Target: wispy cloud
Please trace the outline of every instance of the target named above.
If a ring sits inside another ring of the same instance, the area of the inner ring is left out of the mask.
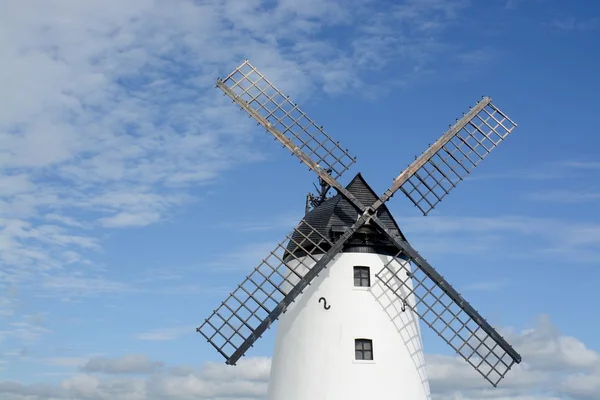
[[[5,325],[0,330],[0,342],[11,339],[15,342],[22,344],[33,343],[39,340],[42,336],[51,332],[51,331],[44,326],[43,318],[39,315],[21,315],[18,320],[12,321]]]
[[[482,291],[486,292],[498,290],[505,288],[509,285],[509,281],[506,279],[499,279],[501,280],[487,281],[483,281],[465,284],[466,285],[461,285],[461,289],[465,291]]]
[[[559,163],[559,164],[569,168],[587,170],[600,170],[600,161],[564,161]]]
[[[61,297],[67,298],[73,296],[85,296],[112,293],[132,292],[137,289],[126,283],[110,280],[103,277],[79,276],[62,274],[58,275],[53,275],[49,276],[42,282],[41,287],[45,289],[50,290],[52,294],[60,294]]]
[[[538,3],[538,4],[543,2],[546,0],[507,0],[505,3],[505,8],[509,9],[510,10],[515,10],[526,4],[531,3]]]
[[[83,365],[90,359],[83,357],[55,357],[53,358],[48,358],[43,360],[43,363],[50,366],[62,367],[69,368],[78,367]]]
[[[140,227],[166,220],[174,210],[191,202],[189,188],[217,182],[222,173],[239,165],[261,160],[264,156],[254,150],[254,126],[240,113],[232,113],[227,100],[214,89],[214,81],[247,57],[298,102],[317,93],[332,95],[352,93],[375,95],[374,75],[393,67],[393,80],[385,88],[405,84],[433,66],[432,57],[445,51],[444,32],[457,22],[468,1],[411,0],[375,11],[371,0],[312,2],[308,5],[285,0],[260,5],[236,0],[200,3],[186,0],[162,1],[134,0],[128,2],[93,0],[85,2],[28,0],[0,5],[0,45],[2,97],[0,101],[0,263],[0,294],[10,285],[41,285],[43,293],[65,291],[74,295],[124,290],[128,287],[89,272],[92,252],[100,251],[107,229]],[[251,222],[241,228],[259,232],[273,227]],[[68,265],[74,276],[48,277]],[[319,35],[323,30],[345,32],[360,25],[352,34]],[[1,310],[8,309],[6,297],[0,303]]]
[[[425,253],[438,255],[457,254],[488,255],[507,246],[511,247],[510,257],[525,259],[544,259],[567,255],[572,262],[600,262],[600,224],[592,222],[521,216],[469,217],[446,217],[430,216],[426,218],[412,217],[402,217],[402,228],[411,242],[419,244],[419,249]]]
[[[159,221],[161,219],[161,215],[157,212],[145,212],[133,213],[121,212],[112,216],[99,219],[100,224],[105,227],[114,228],[118,227],[123,228],[146,226]]]
[[[500,51],[496,49],[489,47],[485,47],[461,53],[457,57],[459,61],[463,63],[469,67],[474,68],[486,65],[494,60],[501,55]]]
[[[48,221],[53,222],[57,222],[63,225],[79,228],[84,228],[85,226],[84,224],[79,221],[75,218],[58,214],[56,213],[50,213],[44,216],[44,218]]]
[[[215,272],[249,271],[259,265],[262,260],[269,256],[270,252],[276,249],[278,243],[282,238],[277,239],[279,240],[252,243],[248,243],[236,248],[225,254],[219,255],[218,259],[207,263],[206,267]]]
[[[533,201],[547,202],[571,204],[600,201],[600,192],[584,192],[561,190],[554,190],[552,191],[531,193],[525,196],[526,199]]]
[[[153,341],[166,341],[173,340],[187,334],[193,334],[195,331],[195,327],[191,326],[183,326],[181,327],[176,327],[156,329],[134,335],[137,340]]]
[[[556,29],[569,32],[576,31],[595,31],[600,29],[600,18],[581,18],[572,16],[552,21],[549,26]]]
[[[86,362],[80,369],[85,372],[100,372],[108,374],[140,374],[151,373],[156,371],[164,366],[164,363],[157,361],[151,361],[146,355],[127,355],[122,357],[113,359],[109,359],[101,357],[95,357]]]
[[[0,297],[0,317],[5,317],[14,315],[15,310],[17,301],[17,297],[19,293],[19,288],[15,285],[7,285],[4,289],[4,291]],[[0,271],[0,279],[3,279],[3,275]]]
[[[465,178],[471,180],[504,179],[513,179],[541,181],[573,178],[585,176],[592,173],[596,170],[600,169],[600,162],[596,161],[563,160],[559,161],[549,162],[537,165],[532,165],[524,168],[508,170],[504,172],[487,174],[482,173]]]
[[[288,233],[301,221],[303,215],[298,213],[292,213],[271,217],[267,220],[253,220],[249,219],[241,220],[237,220],[233,222],[225,222],[220,224],[219,227],[247,233],[256,232],[263,232],[277,230],[282,230]]]
[[[436,0],[426,1],[411,0],[395,4],[388,9],[373,8],[370,2],[362,3],[362,16],[359,28],[363,34],[353,39],[351,44],[353,50],[352,61],[358,65],[376,71],[382,71],[393,65],[396,72],[391,80],[387,78],[388,86],[376,89],[362,87],[362,92],[369,96],[375,93],[392,89],[398,86],[405,86],[421,79],[434,71],[434,67],[430,62],[434,57],[444,54],[450,47],[443,41],[443,33],[459,22],[460,12],[468,6],[469,2],[465,0],[454,1]]]

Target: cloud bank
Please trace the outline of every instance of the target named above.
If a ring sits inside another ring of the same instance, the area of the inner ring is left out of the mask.
[[[264,400],[266,394],[271,359],[264,357],[243,358],[236,367],[231,367],[221,363],[206,363],[200,368],[187,365],[169,365],[142,355],[126,355],[118,358],[102,358],[94,357],[85,361],[65,379],[56,385],[40,384],[25,385],[14,382],[0,382],[0,397],[7,400],[103,399],[147,399],[164,400],[175,399]],[[588,348],[580,340],[560,333],[547,316],[542,315],[531,328],[518,332],[505,329],[505,336],[523,356],[523,362],[512,369],[497,388],[493,388],[463,360],[453,356],[434,354],[427,354],[427,365],[433,400],[477,400],[481,399],[500,400],[545,400],[570,398],[576,400],[600,400],[600,354]]]

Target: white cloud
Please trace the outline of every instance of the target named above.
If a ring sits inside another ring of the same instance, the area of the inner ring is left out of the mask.
[[[548,383],[548,378],[544,373],[519,365],[514,366],[495,389],[486,381],[468,364],[458,357],[437,356],[427,356],[427,370],[433,394],[451,395],[461,394],[467,398],[496,398],[503,395],[517,396],[521,394],[525,394],[532,389]],[[546,386],[546,390],[551,388]]]
[[[469,366],[457,357],[434,355],[428,357],[428,373],[433,393],[438,395],[438,399],[522,399],[558,399],[569,393],[575,400],[596,399],[600,397],[580,397],[566,390],[571,388],[569,383],[581,376],[587,376],[600,368],[600,355],[587,347],[578,339],[560,334],[547,316],[541,315],[532,328],[518,333],[508,329],[503,334],[506,339],[523,357],[522,363],[514,366],[497,388],[492,388]]]
[[[195,332],[195,327],[191,326],[185,326],[183,327],[176,327],[168,328],[156,329],[141,333],[137,334],[135,337],[140,340],[153,341],[166,341],[173,340],[182,336],[186,334],[191,334]]]
[[[554,370],[558,369],[573,370],[581,370],[590,369],[600,365],[600,355],[596,352],[588,348],[580,341],[573,337],[561,335],[551,323],[548,316],[542,314],[534,328],[525,331],[518,336],[514,337],[514,346],[522,348],[523,357],[529,360],[527,363],[537,370]]]
[[[123,399],[138,398],[162,400],[177,399],[265,399],[271,359],[264,357],[244,358],[234,367],[219,363],[206,363],[200,368],[183,365],[170,367],[141,355],[129,355],[116,359],[92,358],[80,368],[84,374],[75,372],[59,385],[26,385],[13,382],[0,382],[0,394],[2,398],[23,400],[28,396],[28,400],[47,400],[55,398]],[[599,400],[598,379],[600,371],[599,354],[589,349],[577,339],[561,335],[545,316],[541,316],[533,328],[518,333],[509,331],[505,336],[523,356],[523,362],[513,368],[496,389],[492,387],[466,363],[457,357],[438,355],[427,355],[428,372],[434,400],[464,400],[558,400],[570,395],[573,400]],[[75,365],[76,358],[65,363],[59,361],[59,365]],[[147,375],[134,378],[127,375],[132,373]]]
[[[297,101],[321,92],[331,95],[351,92],[371,95],[380,91],[369,84],[376,72],[383,71],[399,59],[403,66],[387,77],[385,91],[430,72],[433,55],[444,53],[443,31],[459,16],[467,1],[412,0],[375,14],[373,0],[310,1],[310,6],[289,0],[265,3],[255,0],[227,0],[201,3],[181,0],[88,0],[24,0],[0,3],[0,86],[4,89],[0,101],[0,263],[0,317],[18,318],[2,325],[0,340],[9,337],[33,342],[49,331],[41,325],[14,315],[15,287],[34,285],[40,295],[80,296],[136,290],[129,283],[110,280],[88,267],[88,253],[100,250],[104,229],[143,226],[168,218],[172,209],[190,202],[187,188],[215,182],[225,170],[262,159],[253,148],[254,132],[262,135],[213,88],[215,78],[226,73],[247,57]],[[79,358],[47,359],[47,363],[66,368],[81,364],[86,372],[75,374],[58,385],[0,382],[0,396],[4,399],[76,399],[264,398],[269,359],[248,359],[233,368],[209,363],[202,369],[180,367],[166,372],[159,361],[132,355],[117,359],[96,358],[83,361]],[[219,267],[244,267],[256,264],[273,247],[273,243],[236,252]],[[179,334],[179,327],[140,333],[141,340],[166,340]],[[586,354],[586,368],[596,354],[565,338],[560,346]],[[511,221],[506,228],[497,221],[494,229],[527,229],[527,223]],[[343,29],[344,34],[325,39],[319,35],[323,29]],[[125,372],[154,373],[150,378],[120,377]],[[558,357],[554,351],[540,350],[533,357]],[[272,227],[260,225],[247,228],[262,231]],[[439,357],[440,367],[454,361]],[[346,34],[359,20],[363,26]],[[200,289],[192,285],[180,294]],[[590,374],[571,379],[593,379]],[[558,362],[574,364],[564,356]],[[67,275],[63,268],[70,263],[72,267]],[[574,387],[567,378],[564,388]]]
[[[414,78],[414,71],[425,70],[432,55],[443,52],[443,30],[455,21],[466,2],[451,2],[439,0],[408,1],[372,18],[373,0],[313,1],[309,7],[293,1],[226,0],[200,3],[189,0],[89,0],[27,0],[0,3],[0,85],[4,90],[0,102],[0,238],[0,294],[9,285],[44,285],[45,289],[63,290],[66,284],[40,279],[67,266],[81,274],[70,282],[84,294],[83,281],[105,287],[101,277],[87,275],[91,251],[98,251],[106,229],[144,226],[168,219],[173,209],[190,201],[187,189],[215,182],[225,170],[263,158],[253,148],[254,135],[262,134],[214,88],[215,77],[223,76],[248,57],[283,90],[299,101],[317,93],[340,94],[360,88],[371,97],[377,90],[369,84],[376,71],[402,57],[402,68],[393,68],[393,82],[387,82],[385,90]],[[324,30],[344,30],[344,35],[320,35]],[[2,299],[0,307],[6,309],[8,300]]]
[[[77,375],[67,379],[61,383],[61,387],[70,393],[77,396],[86,397],[90,397],[94,395],[97,390],[100,383],[98,378],[92,376],[86,375]]]
[[[587,400],[598,400],[600,397],[600,368],[596,368],[595,370],[585,373],[574,374],[566,378],[560,385],[560,390],[576,399]]]
[[[127,355],[122,357],[114,359],[108,359],[101,357],[96,357],[89,360],[88,362],[81,366],[81,370],[87,372],[100,372],[108,374],[145,374],[154,372],[163,367],[164,364],[161,362],[149,360],[145,355]]]

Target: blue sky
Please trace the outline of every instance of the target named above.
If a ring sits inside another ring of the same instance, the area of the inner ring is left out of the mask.
[[[454,357],[445,344],[425,328],[424,338],[434,399],[600,399],[600,345],[597,320],[600,249],[600,162],[597,94],[600,90],[600,4],[589,1],[528,0],[310,1],[128,1],[29,0],[0,3],[0,196],[0,396],[4,399],[264,399],[274,333],[271,329],[238,367],[230,368],[194,329],[302,217],[305,196],[316,178],[216,90],[213,84],[247,58],[358,159],[356,165],[341,178],[344,185],[359,171],[379,194],[389,187],[392,179],[484,94],[520,126],[427,218],[399,193],[388,205],[409,241],[522,353],[524,362],[495,391]]]

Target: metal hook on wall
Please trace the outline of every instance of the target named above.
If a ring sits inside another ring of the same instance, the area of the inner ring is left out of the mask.
[[[319,303],[323,302],[324,304],[324,308],[325,310],[329,310],[331,306],[329,305],[327,305],[327,301],[324,297],[320,297],[318,301]]]

